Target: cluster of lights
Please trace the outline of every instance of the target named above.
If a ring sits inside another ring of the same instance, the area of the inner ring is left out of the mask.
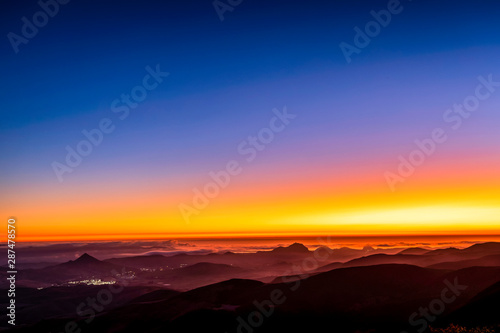
[[[86,285],[107,285],[114,284],[117,282],[115,281],[104,281],[100,279],[91,279],[89,280],[73,281],[69,281],[68,284],[73,285],[85,284]]]

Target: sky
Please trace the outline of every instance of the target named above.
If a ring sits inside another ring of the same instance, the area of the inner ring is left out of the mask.
[[[494,1],[318,1],[221,1],[93,1],[45,2],[53,16],[38,13],[43,10],[39,2],[7,0],[2,6],[0,29],[4,36],[0,45],[0,111],[2,118],[0,125],[0,210],[4,219],[16,217],[19,241],[179,237],[333,234],[337,235],[500,234],[500,89],[498,3]],[[39,19],[36,33],[23,26]],[[384,24],[374,23],[377,15]]]

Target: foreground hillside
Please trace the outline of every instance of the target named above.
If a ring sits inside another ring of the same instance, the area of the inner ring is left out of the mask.
[[[18,298],[18,327],[8,332],[197,332],[320,332],[327,328],[333,332],[384,332],[423,332],[429,329],[429,325],[445,327],[452,323],[471,327],[488,326],[495,330],[500,324],[500,263],[498,259],[500,248],[498,243],[485,243],[460,250],[448,249],[431,251],[411,250],[391,255],[375,254],[340,262],[333,256],[326,260],[331,262],[323,266],[314,261],[314,252],[298,245],[249,256],[253,261],[263,257],[264,262],[287,270],[281,277],[272,276],[265,282],[245,277],[257,273],[242,261],[239,267],[225,263],[199,262],[186,266],[158,272],[144,271],[137,267],[124,267],[124,263],[137,262],[137,258],[103,261],[85,255],[74,261],[24,273],[31,281],[82,277],[86,274],[103,274],[112,279],[109,284],[98,285],[54,286],[46,288],[20,288]],[[156,283],[140,285],[148,277],[180,286],[200,285],[190,290],[174,290]],[[200,260],[210,258],[234,260],[235,254],[223,254],[214,256],[199,256]],[[108,276],[109,269],[118,270],[118,276]],[[263,270],[268,273],[269,268],[264,266]]]

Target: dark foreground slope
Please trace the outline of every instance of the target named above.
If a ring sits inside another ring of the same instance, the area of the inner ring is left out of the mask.
[[[456,271],[425,268],[409,265],[391,264],[374,266],[343,268],[321,273],[302,280],[296,280],[288,283],[266,284],[258,281],[235,279],[180,293],[161,292],[155,291],[113,309],[106,308],[92,319],[76,316],[42,321],[30,327],[20,327],[14,332],[63,332],[68,321],[73,320],[81,332],[280,332],[318,332],[327,330],[333,332],[414,332],[437,320],[453,322],[467,315],[469,325],[482,325],[487,318],[491,324],[500,324],[500,318],[474,316],[476,309],[486,309],[498,296],[498,284],[500,280],[500,267],[470,267]],[[434,307],[434,320],[423,319],[417,312],[428,307]]]

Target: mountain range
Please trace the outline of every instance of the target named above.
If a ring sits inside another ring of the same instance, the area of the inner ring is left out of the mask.
[[[431,250],[412,248],[389,254],[375,250],[333,249],[322,248],[312,251],[300,244],[253,253],[226,253],[207,255],[146,256],[99,260],[86,254],[73,261],[47,267],[20,272],[20,283],[51,285],[50,287],[19,288],[19,322],[26,323],[11,332],[63,332],[68,321],[74,321],[82,331],[97,332],[189,332],[193,331],[220,332],[286,332],[323,331],[327,328],[334,332],[417,332],[431,325],[446,325],[456,323],[471,326],[500,325],[499,307],[500,285],[500,243],[482,243],[463,249],[447,249]],[[109,286],[79,284],[70,286],[74,279],[99,279],[115,285],[126,284],[125,288],[91,318],[75,314],[75,308],[88,297],[95,297]],[[422,309],[428,309],[428,316],[422,315]],[[355,252],[360,256],[350,258]],[[50,298],[50,307],[45,303]],[[145,264],[141,268],[141,257]]]

